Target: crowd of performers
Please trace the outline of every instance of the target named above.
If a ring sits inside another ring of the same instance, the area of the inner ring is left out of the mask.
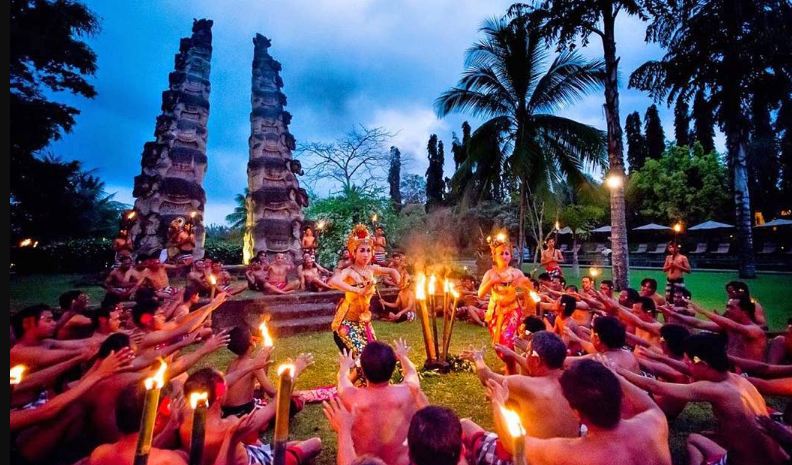
[[[455,276],[461,295],[454,315],[487,329],[492,343],[487,347],[470,346],[460,355],[471,362],[492,406],[493,432],[443,406],[430,405],[404,340],[388,344],[377,340],[371,321],[411,322],[417,309],[411,268],[403,255],[375,261],[384,242],[360,224],[349,235],[340,266],[324,280],[308,246],[301,266],[319,280],[303,278],[300,284],[343,290],[332,326],[333,338],[340,349],[336,395],[325,396],[324,413],[336,434],[337,465],[358,465],[671,464],[670,426],[690,402],[708,403],[717,426],[710,432],[694,428],[686,437],[686,454],[690,465],[789,464],[792,447],[792,402],[779,412],[768,406],[765,395],[786,400],[792,396],[792,318],[783,334],[767,334],[764,310],[743,282],[726,282],[722,312],[702,308],[680,280],[691,268],[675,246],[670,246],[664,269],[669,280],[665,295],[659,295],[657,281],[644,278],[639,289],[615,290],[612,282],[585,275],[578,286],[567,282],[558,264],[563,259],[550,242],[541,259],[546,271],[533,279],[512,265],[512,245],[504,234],[489,241],[493,264],[479,282],[469,273]],[[24,366],[24,377],[11,383],[11,463],[133,464],[146,394],[142,381],[167,360],[167,380],[155,415],[153,443],[148,456],[149,463],[186,464],[195,422],[185,401],[195,392],[209,393],[201,464],[272,464],[272,447],[261,440],[274,421],[276,391],[267,374],[273,362],[273,350],[246,326],[219,331],[212,328],[211,315],[233,293],[259,283],[289,293],[289,260],[277,256],[269,264],[260,259],[251,266],[247,283],[235,282],[219,262],[204,260],[192,262],[184,290],[170,287],[166,266],[156,257],[123,258],[106,280],[107,294],[96,311],[87,312],[88,296],[76,290],[62,294],[58,308],[38,304],[15,313],[11,322],[11,367]],[[287,443],[286,464],[295,465],[312,460],[323,446],[315,436]],[[224,370],[204,366],[206,357],[225,347],[235,355]],[[313,364],[312,354],[292,354],[295,378]],[[394,303],[379,297],[377,284],[386,282],[400,289]],[[491,349],[503,363],[502,369],[487,366],[484,355]],[[299,423],[302,397],[294,396],[290,411]],[[391,382],[398,362],[403,381]],[[523,429],[512,429],[514,411]],[[210,300],[200,305],[200,295],[208,293]],[[120,304],[134,297],[134,306]]]

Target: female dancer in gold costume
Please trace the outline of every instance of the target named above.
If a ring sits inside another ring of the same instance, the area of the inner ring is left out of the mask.
[[[489,240],[493,264],[492,268],[485,273],[478,291],[478,296],[483,299],[489,293],[490,298],[485,320],[494,344],[504,345],[513,350],[513,340],[517,335],[517,331],[521,323],[523,313],[517,295],[517,288],[522,288],[527,292],[534,288],[531,281],[519,270],[510,266],[512,245],[504,233],[499,233],[495,238]],[[511,374],[516,373],[516,367],[507,362],[507,372]]]
[[[375,275],[390,275],[394,282],[400,282],[400,276],[397,270],[372,264],[374,240],[365,225],[359,224],[354,227],[347,240],[347,247],[353,260],[353,264],[333,276],[327,284],[332,287],[345,292],[345,296],[338,305],[332,325],[334,339],[340,350],[346,350],[356,355],[361,353],[366,344],[376,339],[371,321],[370,301],[375,292]]]

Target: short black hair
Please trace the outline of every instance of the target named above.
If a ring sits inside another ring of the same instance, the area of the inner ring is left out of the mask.
[[[750,291],[748,286],[745,282],[739,281],[729,281],[724,287],[728,290],[729,287],[733,287],[736,290],[740,290],[744,291],[747,296],[750,296]]]
[[[41,316],[42,312],[52,310],[50,306],[46,304],[41,303],[24,308],[12,316],[11,322],[15,337],[19,338],[23,336],[24,332],[24,319],[33,318],[37,324]]]
[[[143,383],[139,383],[131,382],[120,392],[116,400],[115,410],[116,420],[116,425],[121,433],[128,434],[137,432],[140,428],[141,420],[143,416],[143,407],[145,395],[145,391]]]
[[[548,273],[544,272],[537,276],[538,281],[551,281],[550,276]]]
[[[571,407],[577,411],[588,421],[592,424],[601,428],[612,429],[620,422],[621,414],[621,405],[623,394],[619,380],[611,371],[600,363],[590,359],[583,359],[573,363],[560,377],[561,391]]]
[[[569,285],[564,289],[567,291],[578,292],[578,287],[574,285]]]
[[[656,280],[652,278],[644,278],[639,285],[644,286],[645,284],[649,284],[650,288],[656,292],[658,284]]]
[[[242,326],[236,326],[230,331],[229,335],[230,341],[229,339],[228,349],[233,353],[240,356],[246,353],[252,344],[252,335],[249,328]]]
[[[576,309],[576,300],[572,296],[566,295],[562,295],[560,299],[560,303],[562,307],[562,312],[565,317],[568,317],[572,315]]]
[[[410,462],[415,465],[457,465],[462,451],[462,430],[461,423],[457,415],[449,408],[437,406],[427,406],[416,412],[410,422],[407,438]]]
[[[130,337],[125,333],[119,332],[112,334],[105,339],[100,346],[97,355],[100,359],[104,359],[112,352],[117,352],[122,349],[130,347],[131,343]]]
[[[654,313],[656,312],[656,306],[654,300],[649,297],[640,296],[636,303],[640,303],[644,311],[648,311]]]
[[[534,315],[528,315],[523,321],[524,326],[525,330],[533,334],[537,332],[547,330],[544,321],[540,318]]]
[[[160,305],[158,301],[151,299],[147,300],[139,301],[132,309],[132,315],[133,321],[136,325],[140,326],[142,316],[146,314],[155,314]]]
[[[566,346],[559,336],[554,333],[544,330],[534,334],[531,340],[531,350],[535,351],[546,367],[552,369],[562,368],[566,355]]]
[[[715,370],[723,373],[729,371],[729,361],[727,355],[727,338],[726,334],[706,333],[693,334],[685,340],[685,354],[692,360],[697,357],[705,362]]]
[[[222,386],[225,382],[225,378],[221,372],[213,368],[208,367],[199,370],[190,375],[184,383],[183,390],[185,399],[189,399],[190,394],[194,392],[204,392],[208,393],[208,404],[212,405],[222,393],[218,393],[218,386]]]
[[[603,284],[609,286],[610,290],[614,288],[614,284],[612,280],[605,279],[600,282],[601,286]]]
[[[157,299],[156,295],[156,291],[152,288],[148,286],[140,286],[135,293],[134,300],[137,302],[148,301]]]
[[[72,301],[76,300],[83,292],[79,290],[70,290],[63,293],[59,296],[59,306],[61,309],[68,310],[71,306]]]
[[[690,298],[692,297],[692,294],[690,290],[685,287],[675,287],[672,291],[672,293],[677,293],[682,295],[683,297]]]
[[[685,341],[690,336],[690,332],[688,328],[682,325],[676,324],[664,324],[660,330],[660,334],[664,341],[670,353],[675,356],[680,357],[684,355],[685,351]]]
[[[365,454],[357,457],[349,463],[352,465],[387,465],[384,461],[378,457],[369,454]]]
[[[195,295],[199,293],[199,289],[195,286],[189,285],[185,287],[185,288],[183,296],[183,302],[188,302]]]
[[[624,290],[627,294],[627,305],[632,305],[637,302],[640,297],[640,295],[638,291],[632,288],[625,288]]]
[[[374,341],[367,344],[364,348],[361,354],[360,361],[363,372],[367,380],[376,383],[380,383],[387,382],[391,377],[395,368],[396,362],[396,357],[392,347],[384,343],[378,341]]]
[[[102,300],[100,304],[100,308],[105,308],[112,309],[122,301],[120,297],[114,294],[107,293]]]
[[[754,302],[752,300],[748,295],[742,295],[736,299],[738,308],[749,315],[750,319],[755,322],[755,311],[756,307]]]
[[[603,316],[594,320],[593,325],[593,330],[598,336],[601,342],[610,349],[616,349],[624,346],[626,342],[626,332],[625,327],[616,317],[610,316]]]

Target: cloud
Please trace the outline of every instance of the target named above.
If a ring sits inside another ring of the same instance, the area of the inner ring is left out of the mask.
[[[369,125],[377,127],[382,127],[396,134],[392,141],[393,145],[397,146],[402,154],[409,155],[413,160],[411,172],[423,173],[429,164],[426,158],[426,148],[428,140],[431,134],[445,132],[449,128],[446,121],[438,119],[433,109],[415,104],[397,108],[390,107],[376,110]],[[450,139],[446,148],[446,153],[450,154]]]

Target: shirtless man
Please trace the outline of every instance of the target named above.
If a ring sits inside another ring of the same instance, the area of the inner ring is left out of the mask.
[[[341,255],[334,269],[334,273],[336,274],[352,265],[353,261],[351,257],[350,252],[345,248],[341,253]]]
[[[349,378],[350,370],[356,366],[352,356],[346,352],[339,357],[338,396],[355,417],[353,427],[354,449],[361,454],[370,454],[380,458],[389,465],[409,465],[409,460],[406,442],[410,420],[416,411],[429,403],[421,390],[418,376],[414,366],[407,356],[408,348],[404,340],[396,342],[396,350],[379,341],[371,342],[364,348],[360,357],[361,366],[367,383],[359,388],[354,386]],[[391,385],[389,382],[397,360],[401,363],[405,380],[401,384]]]
[[[381,300],[382,305],[386,308],[393,308],[397,312],[388,312],[385,319],[392,322],[413,321],[416,315],[416,306],[415,293],[413,284],[409,278],[402,275],[402,285],[396,299],[393,303]]]
[[[555,238],[549,238],[546,243],[546,247],[541,254],[541,264],[545,269],[548,274],[552,277],[562,275],[562,271],[559,264],[564,262],[563,253],[555,248]]]
[[[633,305],[632,309],[628,309],[620,305],[616,304],[619,312],[619,316],[629,324],[635,327],[635,336],[641,340],[658,347],[660,343],[660,330],[663,324],[656,320],[656,313],[655,301],[647,296],[642,296]]]
[[[652,393],[688,401],[710,403],[719,426],[713,441],[701,435],[691,435],[688,441],[690,452],[699,452],[690,463],[726,463],[725,458],[708,456],[714,451],[728,451],[728,463],[738,465],[766,464],[771,465],[788,463],[789,458],[774,441],[760,430],[755,420],[757,416],[767,416],[767,407],[763,397],[749,381],[729,371],[729,364],[722,336],[707,334],[689,336],[686,343],[686,361],[689,365],[693,381],[689,384],[668,383],[644,377],[616,368],[617,372],[638,387]]]
[[[304,253],[314,253],[317,247],[316,238],[313,231],[309,226],[304,229],[302,240],[302,248]]]
[[[159,257],[155,256],[149,256],[144,259],[143,264],[145,268],[140,274],[137,286],[148,286],[154,289],[158,298],[169,298],[177,291],[170,285],[167,270],[181,268],[178,266],[161,263]]]
[[[690,373],[689,366],[684,362],[686,341],[691,332],[685,326],[676,324],[664,324],[660,330],[660,348],[663,353],[658,353],[655,348],[646,349],[638,347],[635,352],[641,367],[644,371],[652,374],[659,380],[668,382],[685,384],[690,382]],[[687,405],[688,401],[657,395],[653,399],[664,412],[669,420],[673,420],[679,416]]]
[[[184,384],[184,398],[188,399],[192,392],[208,392],[208,407],[205,426],[205,439],[202,460],[202,465],[211,465],[218,459],[223,463],[230,465],[265,465],[263,458],[271,455],[271,448],[257,439],[248,444],[237,443],[228,455],[234,459],[224,463],[219,455],[227,438],[228,431],[238,427],[239,422],[249,421],[251,432],[262,432],[275,416],[275,402],[271,403],[261,409],[255,410],[245,419],[240,419],[234,416],[223,418],[221,409],[227,390],[226,377],[216,369],[204,368],[190,375]],[[286,451],[286,463],[295,465],[306,462],[316,456],[321,449],[321,441],[318,437],[307,440],[290,442]],[[180,442],[184,451],[189,453],[192,431],[192,415],[186,415],[178,431]]]
[[[404,255],[400,252],[393,252],[391,259],[386,266],[390,268],[396,269],[399,273],[403,282],[407,276],[409,277],[406,264]],[[395,282],[388,276],[383,277],[383,282],[386,286],[391,287],[401,287],[400,283]]]
[[[792,359],[792,318],[787,320],[786,332],[774,338],[769,342],[767,358],[768,363],[775,364],[789,363]]]
[[[258,258],[254,258],[251,262],[245,274],[248,285],[248,289],[258,291],[264,291],[265,289],[264,284],[267,278],[267,272],[263,264]]]
[[[691,267],[687,257],[680,253],[678,244],[670,242],[667,249],[668,254],[665,259],[663,267],[663,271],[666,275],[667,281],[665,292],[665,299],[670,301],[673,288],[685,287],[684,278],[684,273],[691,273]]]
[[[385,266],[385,262],[387,241],[384,233],[384,229],[380,226],[375,227],[375,232],[373,242],[373,254],[374,258],[373,263],[381,266]]]
[[[119,331],[121,326],[120,315],[122,310],[120,304],[116,301],[106,298],[103,302],[101,307],[95,311],[92,319],[94,326],[94,332],[91,338],[99,343],[109,336]]]
[[[604,358],[614,365],[635,373],[640,372],[638,361],[633,353],[623,348],[626,342],[626,331],[624,326],[616,317],[607,316],[596,318],[593,323],[590,342],[586,341],[581,338],[575,338],[574,332],[567,332],[568,337],[579,342],[588,355],[580,357],[568,357],[564,366],[569,366],[574,362],[580,359],[593,358],[599,359]]]
[[[132,258],[128,255],[121,255],[119,258],[119,266],[111,271],[104,282],[104,287],[109,294],[112,294],[124,300],[131,300],[135,290],[136,282],[132,277],[133,273],[132,266]]]
[[[313,292],[333,289],[325,283],[322,279],[322,275],[329,275],[333,274],[316,263],[313,254],[309,253],[303,253],[303,263],[298,266],[298,274],[300,278],[300,289]]]
[[[654,302],[656,306],[660,306],[666,304],[666,299],[661,296],[657,293],[657,281],[651,278],[644,278],[641,282],[639,293],[642,297],[646,297],[651,298]]]
[[[138,434],[143,414],[143,404],[145,393],[142,383],[129,383],[117,396],[115,406],[115,419],[116,425],[121,435],[118,440],[112,443],[99,445],[90,455],[88,465],[130,465],[134,464]],[[148,458],[148,465],[186,465],[188,456],[185,452],[159,448],[155,445],[151,448]]]
[[[527,375],[514,375],[504,376],[493,372],[484,362],[482,350],[464,351],[461,357],[474,361],[477,375],[485,387],[490,379],[508,387],[510,400],[516,404],[518,412],[528,435],[539,438],[566,437],[576,437],[580,434],[578,420],[562,393],[559,380],[563,372],[563,366],[566,355],[566,348],[562,340],[556,335],[547,331],[540,331],[533,334],[528,346],[526,361]]]
[[[264,287],[267,291],[278,294],[287,294],[293,292],[300,284],[290,283],[287,278],[289,272],[293,267],[287,260],[283,253],[276,254],[274,262],[267,268],[267,278],[264,283]]]
[[[55,339],[75,339],[88,337],[90,335],[91,323],[91,319],[85,315],[90,298],[85,292],[75,289],[62,293],[59,297],[59,309],[52,312],[57,322],[56,323],[54,334]]]
[[[247,286],[240,286],[234,287],[232,284],[233,279],[230,273],[224,269],[222,260],[216,260],[212,262],[209,275],[214,277],[216,281],[216,290],[224,292],[230,295],[235,295],[244,291]],[[211,292],[211,284],[210,286],[210,294]]]
[[[729,298],[737,298],[744,296],[750,299],[754,304],[756,308],[755,311],[755,320],[764,330],[768,329],[765,313],[763,307],[756,299],[751,296],[749,288],[747,284],[741,281],[732,281],[726,284],[726,291]]]
[[[563,373],[559,380],[563,395],[581,423],[587,426],[587,434],[578,438],[557,438],[541,439],[526,434],[524,443],[526,463],[533,465],[576,465],[583,463],[590,465],[668,465],[672,463],[668,442],[669,438],[668,424],[663,413],[646,393],[620,378],[600,363],[593,360],[582,360],[576,362]],[[488,383],[497,430],[503,434],[507,434],[502,413],[509,395],[508,387],[491,380]],[[623,400],[634,414],[623,418]],[[512,452],[511,440],[503,443],[508,451]]]
[[[16,344],[10,349],[10,365],[25,364],[29,370],[43,368],[69,359],[86,351],[95,350],[95,344],[86,345],[84,340],[60,341],[52,339],[56,325],[50,307],[43,304],[38,304],[21,310],[12,316],[11,322],[16,339]]]
[[[203,295],[209,295],[211,291],[211,285],[208,280],[205,260],[197,260],[192,263],[192,268],[187,275],[188,286],[198,290],[199,293]]]
[[[581,279],[581,293],[588,294],[595,290],[595,281],[593,277],[587,276],[583,276]]]

